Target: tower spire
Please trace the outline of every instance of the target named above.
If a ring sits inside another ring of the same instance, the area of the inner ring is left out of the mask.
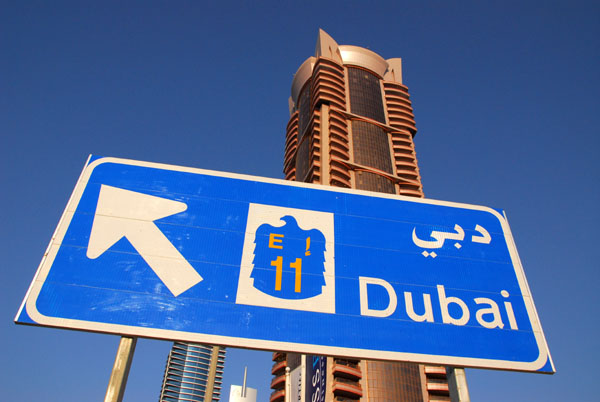
[[[324,57],[332,59],[339,63],[343,63],[342,62],[341,54],[337,42],[326,32],[320,28],[318,34],[315,52],[315,57]]]

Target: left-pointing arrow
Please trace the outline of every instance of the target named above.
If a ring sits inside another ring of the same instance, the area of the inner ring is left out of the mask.
[[[126,237],[131,244],[175,297],[200,282],[202,278],[153,222],[159,219],[185,211],[188,207],[185,203],[122,189],[106,185],[101,185],[98,201],[87,250],[87,258],[96,259],[122,238]]]

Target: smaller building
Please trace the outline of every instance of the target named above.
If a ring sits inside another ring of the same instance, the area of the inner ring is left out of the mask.
[[[253,388],[245,387],[237,385],[231,385],[230,391],[229,402],[257,402],[257,390]]]
[[[236,385],[231,385],[230,392],[229,402],[257,402],[257,389],[246,387],[247,371],[247,367],[245,367],[243,384],[242,386]]]
[[[218,402],[220,398],[225,356],[226,351],[223,347],[209,345],[174,342],[168,358],[159,399],[160,402]],[[211,394],[213,398],[209,397],[206,393]]]

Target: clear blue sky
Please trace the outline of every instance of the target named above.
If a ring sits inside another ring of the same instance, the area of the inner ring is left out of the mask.
[[[15,325],[12,321],[89,153],[281,178],[285,127],[289,116],[287,102],[293,73],[314,50],[318,28],[323,28],[340,43],[367,47],[386,58],[401,57],[419,128],[415,141],[426,195],[430,198],[492,206],[506,210],[557,370],[554,376],[468,369],[467,374],[473,401],[597,400],[600,269],[597,240],[600,217],[600,165],[598,161],[600,114],[600,7],[597,1],[426,1],[363,2],[359,1],[210,2],[174,1],[86,2],[2,1],[0,5],[0,225],[1,271],[0,338],[4,347],[0,376],[2,399],[17,401],[93,401],[102,400],[119,339],[115,336]],[[170,342],[141,339],[138,344],[125,397],[126,402],[157,400]],[[231,349],[226,367],[224,393],[228,395],[229,384],[241,382],[245,363],[249,366],[248,385],[259,389],[259,401],[269,398],[270,354]]]

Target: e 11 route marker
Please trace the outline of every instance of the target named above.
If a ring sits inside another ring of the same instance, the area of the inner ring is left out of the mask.
[[[19,323],[117,334],[291,352],[548,373],[555,371],[507,221],[499,211],[485,207],[345,189],[114,158],[90,157],[15,320]]]

